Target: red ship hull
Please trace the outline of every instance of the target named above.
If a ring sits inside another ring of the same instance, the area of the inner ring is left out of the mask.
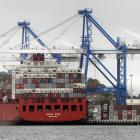
[[[18,104],[16,103],[0,103],[0,124],[15,124],[19,122],[20,120],[20,118],[18,110]]]
[[[25,60],[25,64],[18,67],[13,71],[11,76],[12,80],[11,82],[5,82],[5,86],[3,86],[3,90],[4,94],[1,99],[5,102],[7,102],[7,105],[3,103],[1,107],[2,109],[0,116],[2,121],[17,121],[20,117],[22,121],[39,122],[68,122],[84,120],[86,118],[87,110],[86,100],[85,93],[85,77],[83,73],[82,75],[81,69],[77,68],[73,68],[71,69],[64,66],[55,62],[49,60],[45,62],[45,58],[44,54],[33,54],[33,55],[27,64]],[[14,100],[19,102],[16,104],[11,104],[8,100]]]
[[[43,123],[52,122],[68,122],[84,120],[86,117],[86,100],[84,97],[79,103],[76,98],[75,101],[70,103],[63,103],[61,102],[61,98],[59,98],[58,100],[57,98],[57,103],[49,103],[49,101],[50,100],[46,99],[41,103],[33,103],[31,98],[27,101],[23,100],[25,99],[20,99],[19,106],[19,113],[21,118],[26,121],[35,122],[45,122]],[[48,111],[46,106],[50,106],[51,109],[49,110]],[[58,109],[54,108],[56,107],[60,108]],[[72,108],[70,107],[76,107],[74,108],[70,109]],[[68,108],[66,109],[64,111],[64,108]],[[40,110],[37,108],[40,107]]]

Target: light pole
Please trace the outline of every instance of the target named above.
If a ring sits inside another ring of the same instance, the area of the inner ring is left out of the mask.
[[[131,103],[133,103],[133,94],[132,83],[132,79],[134,75],[131,74],[130,76],[131,80]]]

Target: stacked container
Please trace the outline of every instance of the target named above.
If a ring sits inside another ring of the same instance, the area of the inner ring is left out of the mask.
[[[81,74],[81,69],[67,69],[63,67],[60,65],[56,67],[57,66],[49,65],[45,66],[45,64],[39,67],[34,64],[31,63],[31,65],[25,66],[24,67],[22,66],[16,69],[15,74],[15,89],[16,89],[15,93],[18,94],[27,94],[31,93],[36,94],[42,94],[40,93],[47,94],[60,94],[64,97],[65,97],[65,93],[68,97],[70,93],[71,98],[72,97],[83,97],[83,95],[85,96],[85,78],[83,74]],[[44,56],[40,54],[35,54],[31,57],[35,64],[35,62],[40,63],[44,61]]]
[[[101,105],[97,105],[94,107],[96,107],[98,111],[97,115],[97,119],[98,121],[101,120]]]
[[[123,120],[123,109],[124,109],[122,105],[117,105],[117,114],[118,112],[117,117],[118,115],[118,120]]]
[[[127,120],[132,120],[132,105],[127,105]]]
[[[127,110],[125,110],[127,109],[123,110],[123,120],[126,121],[127,119]]]
[[[114,120],[117,121],[118,121],[118,110],[114,110]]]
[[[140,121],[140,106],[138,105],[134,105],[133,107],[132,105],[132,110],[133,108],[132,113],[132,118],[135,120]]]
[[[101,119],[104,120],[109,120],[109,102],[103,102],[101,105]]]
[[[114,105],[112,104],[110,104],[109,109],[109,120],[113,120],[114,118]]]

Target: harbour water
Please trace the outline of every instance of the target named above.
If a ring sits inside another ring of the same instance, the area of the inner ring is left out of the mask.
[[[119,125],[114,126],[110,125],[112,126],[90,125],[56,125],[46,125],[40,126],[36,125],[38,126],[0,126],[0,140],[140,140],[140,126],[117,126]]]

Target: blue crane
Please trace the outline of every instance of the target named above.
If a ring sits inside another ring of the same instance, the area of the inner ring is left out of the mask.
[[[86,9],[82,10],[79,10],[78,13],[83,17],[83,21],[82,38],[82,42],[81,49],[82,47],[85,51],[86,49],[86,55],[82,54],[81,53],[80,63],[79,67],[82,68],[83,66],[83,60],[84,56],[86,60],[85,63],[85,79],[87,79],[88,70],[89,62],[95,66],[108,81],[109,81],[113,88],[108,88],[108,91],[113,91],[114,93],[115,91],[117,104],[126,104],[126,65],[126,61],[127,47],[125,43],[120,42],[120,40],[118,39],[114,40],[100,24],[96,21],[92,15],[92,10]],[[115,48],[116,52],[119,50],[122,53],[116,53],[117,63],[117,77],[115,77],[103,63],[97,58],[96,53],[93,53],[93,49],[91,52],[91,42],[92,36],[91,32],[92,26],[93,24]],[[102,68],[102,69],[94,63],[93,59],[95,59]],[[108,73],[110,77],[107,76],[103,71],[104,70]],[[98,91],[102,91],[105,89],[101,90],[101,87]],[[87,92],[90,92],[90,89],[87,89]],[[112,79],[109,78],[111,77]],[[107,92],[107,87],[106,90]],[[113,82],[112,80],[113,78]]]
[[[46,47],[47,49],[47,46],[39,37],[33,30],[29,27],[30,23],[29,21],[24,21],[22,22],[18,22],[18,26],[22,28],[22,42],[21,49],[29,49],[29,42],[30,44],[29,39],[30,35],[29,37],[30,33],[34,38],[35,39],[37,40],[39,44],[43,47]],[[58,63],[60,63],[60,62],[62,58],[60,54],[51,54],[53,58],[55,58]],[[25,60],[28,56],[28,54],[26,53],[22,54],[20,54],[21,61]]]
[[[82,10],[79,10],[78,13],[80,15],[83,17],[82,39],[82,43],[81,48],[85,50],[86,52],[86,54],[81,54],[80,63],[79,67],[82,69],[83,67],[83,62],[85,57],[85,65],[84,69],[85,75],[85,80],[87,80],[88,69],[89,63],[93,64],[99,71],[109,82],[112,86],[111,88],[107,88],[101,87],[97,90],[100,91],[106,92],[108,91],[115,92],[117,104],[126,104],[126,60],[127,48],[126,44],[121,42],[118,38],[115,40],[111,37],[103,27],[96,21],[92,15],[92,10],[86,9]],[[114,74],[110,72],[108,68],[102,63],[91,48],[92,32],[92,25],[94,25],[104,36],[114,47],[116,51],[117,66],[117,77],[114,76]],[[24,22],[18,22],[18,26],[22,27],[22,49],[26,49],[29,48],[29,34],[30,34],[39,42],[41,46],[46,47],[48,47],[30,27],[29,28],[30,22],[26,21],[22,21]],[[61,54],[57,54],[55,53],[50,55],[54,58],[60,63],[61,59],[62,59]],[[27,58],[28,54],[21,54],[21,59],[23,60]],[[94,63],[93,59],[97,61],[98,63],[102,68],[102,69],[97,65]],[[91,89],[87,89],[87,92],[91,92],[93,90]],[[110,77],[109,77],[104,73],[106,72]],[[120,53],[117,53],[118,51],[118,49]]]

